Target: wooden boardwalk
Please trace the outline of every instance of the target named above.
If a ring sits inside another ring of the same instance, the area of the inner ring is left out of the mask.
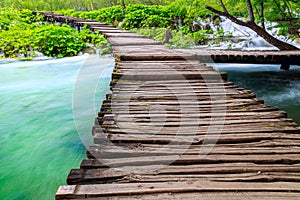
[[[194,49],[180,49],[177,51],[185,53],[196,54],[201,60],[201,57],[209,57],[216,63],[232,63],[255,64],[281,64],[281,69],[288,70],[290,67],[290,65],[300,65],[300,51],[248,51],[226,50],[216,50]]]
[[[300,129],[284,112],[264,104],[263,100],[257,99],[253,93],[226,81],[226,74],[217,72],[199,62],[197,56],[171,50],[157,42],[127,31],[123,31],[101,23],[79,20],[81,24],[91,24],[89,28],[100,30],[108,39],[112,46],[115,57],[115,67],[112,77],[111,86],[112,94],[108,94],[95,121],[93,129],[94,144],[87,149],[87,159],[83,160],[79,169],[71,169],[67,179],[68,185],[59,187],[55,199],[229,199],[300,199]]]

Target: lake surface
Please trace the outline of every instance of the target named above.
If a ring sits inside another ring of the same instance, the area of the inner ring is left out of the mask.
[[[280,65],[261,65],[239,64],[216,64],[215,69],[220,71],[224,71],[228,73],[228,81],[232,81],[237,85],[246,89],[252,90],[256,94],[258,98],[264,99],[266,104],[273,106],[276,106],[288,113],[288,117],[292,118],[300,125],[300,66],[291,66],[291,70],[287,71],[280,70]]]
[[[88,55],[76,57],[43,61],[17,62],[6,64],[0,64],[0,162],[0,199],[25,200],[29,199],[34,200],[53,199],[58,186],[66,184],[66,178],[71,168],[78,168],[83,157],[85,157],[85,148],[77,132],[74,120],[72,104],[74,100],[73,96],[74,86],[83,67],[87,61]],[[92,100],[95,104],[96,110],[99,110],[102,100],[109,91],[109,84],[113,63],[109,66],[99,66],[99,71],[103,72],[96,82],[97,89]],[[92,136],[91,132],[91,128],[93,124],[93,117],[80,125],[81,131],[85,131],[87,136]],[[89,113],[95,117],[97,113]],[[76,115],[77,119],[80,120],[80,116]]]

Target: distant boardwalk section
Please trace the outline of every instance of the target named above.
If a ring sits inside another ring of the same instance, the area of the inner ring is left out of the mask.
[[[214,62],[219,63],[233,63],[256,64],[281,64],[281,69],[286,70],[290,69],[290,65],[300,65],[300,50],[296,51],[246,51],[224,50],[216,50],[196,49],[180,49],[179,52],[190,53],[195,54],[199,56],[210,56]]]

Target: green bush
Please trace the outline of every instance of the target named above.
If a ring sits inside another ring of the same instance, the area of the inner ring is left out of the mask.
[[[61,27],[55,25],[50,24],[46,26],[43,26],[35,30],[36,36],[34,42],[35,47],[39,47],[36,49],[44,53],[45,55],[53,57],[59,57],[72,56],[77,55],[79,51],[80,51],[86,47],[86,44],[80,36],[78,32],[75,30],[66,25],[64,25]]]
[[[21,31],[16,29],[16,30],[5,31],[1,31],[0,34],[0,49],[4,55],[4,57],[16,58],[17,57],[21,54],[25,57],[29,56],[29,55],[32,51],[30,50],[32,50],[31,46],[34,35],[33,34],[33,30],[25,30]]]
[[[289,27],[281,27],[279,30],[278,34],[280,35],[287,36],[288,35]]]
[[[148,28],[144,28],[134,29],[131,30],[137,33],[145,36],[149,38],[152,38],[158,41],[163,42],[164,42],[164,35],[166,31],[166,29],[164,28],[157,28],[152,27]]]
[[[140,28],[143,21],[148,17],[145,13],[144,10],[137,10],[132,12],[131,12],[125,15],[126,19],[126,20],[124,28],[126,29],[139,28]]]
[[[194,32],[193,31],[192,36],[194,40],[197,44],[204,45],[206,44],[209,37],[208,35],[208,31],[206,30],[199,30],[201,31]]]
[[[93,11],[89,12],[80,12],[72,10],[66,10],[57,12],[57,13],[64,14],[69,16],[78,17],[95,20],[112,24],[116,26],[123,21],[122,28],[127,29],[139,28],[146,27],[160,27],[167,28],[178,29],[178,20],[181,19],[185,27],[190,27],[194,20],[197,19],[199,12],[197,12],[185,3],[176,1],[166,6],[156,5],[132,4],[127,5],[123,13],[121,6],[114,6]],[[201,12],[204,12],[204,9],[203,8]]]
[[[3,54],[3,57],[8,57],[12,58],[21,57],[35,57],[35,51],[39,51],[43,53],[47,56],[58,57],[72,56],[76,55],[85,48],[87,43],[89,43],[106,50],[110,47],[103,35],[90,33],[92,31],[85,29],[79,32],[66,25],[62,25],[62,26],[50,24],[34,23],[42,19],[40,15],[35,16],[28,10],[17,11],[9,8],[5,9],[0,9],[1,28],[0,31],[0,50]]]
[[[172,48],[185,48],[196,45],[193,39],[190,35],[186,35],[184,34],[180,31],[173,30],[172,33],[172,37],[169,42],[168,44],[164,44]],[[133,29],[133,31],[139,34],[144,35],[147,37],[152,38],[159,41],[164,42],[164,37],[166,30],[166,28],[142,28],[138,29]]]
[[[0,8],[0,31],[3,30],[7,30],[12,26],[16,25],[18,23],[22,22],[27,24],[36,22],[41,21],[43,21],[43,16],[39,14],[37,15],[33,15],[31,11],[27,10],[23,10],[19,11],[12,8]]]
[[[144,20],[143,19],[142,26],[145,27],[167,27],[169,24],[169,20],[167,18],[158,16],[159,15],[152,15],[150,16]]]

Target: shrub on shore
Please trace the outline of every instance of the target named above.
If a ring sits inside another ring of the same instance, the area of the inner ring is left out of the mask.
[[[0,9],[0,52],[2,53],[2,57],[7,58],[31,58],[36,56],[36,52],[42,52],[44,55],[54,57],[63,57],[76,55],[85,48],[87,43],[90,43],[98,47],[106,48],[109,45],[103,35],[93,33],[86,28],[79,32],[66,25],[61,26],[42,22],[43,18],[41,15],[33,15],[31,11],[25,10],[18,11],[11,8]]]

